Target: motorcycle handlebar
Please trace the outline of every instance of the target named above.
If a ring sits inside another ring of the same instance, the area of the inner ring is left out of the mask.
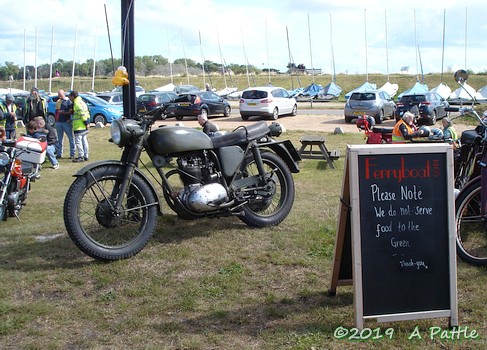
[[[459,112],[460,110],[460,108],[456,107],[447,107],[446,106],[445,111],[450,112]]]

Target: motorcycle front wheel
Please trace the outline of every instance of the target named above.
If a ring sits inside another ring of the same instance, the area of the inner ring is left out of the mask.
[[[86,254],[98,260],[108,261],[128,258],[140,252],[146,245],[152,236],[157,222],[157,201],[150,187],[142,177],[135,173],[125,193],[120,193],[119,189],[125,172],[122,167],[108,165],[94,169],[77,178],[70,187],[66,196],[64,204],[64,220],[68,234],[78,248]],[[114,206],[119,196],[123,196],[121,209],[117,211]]]
[[[479,266],[483,266],[487,265],[487,224],[486,217],[481,212],[481,179],[479,177],[464,188],[455,200],[456,214],[456,238],[457,252],[461,259],[468,263]]]
[[[265,179],[264,189],[256,188],[254,194],[247,204],[242,206],[244,214],[238,218],[248,225],[255,227],[264,227],[277,225],[285,219],[291,210],[294,201],[295,193],[295,188],[293,179],[290,171],[288,167],[282,159],[273,153],[269,152],[265,152],[261,154],[265,173]],[[257,176],[259,173],[254,158],[249,158],[244,161],[241,170],[242,177]],[[252,191],[252,188],[247,188],[246,191]]]

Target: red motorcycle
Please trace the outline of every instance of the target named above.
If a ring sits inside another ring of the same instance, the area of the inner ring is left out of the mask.
[[[25,203],[30,187],[30,182],[34,181],[42,163],[45,159],[47,142],[27,137],[20,137],[18,141],[12,140],[6,140],[0,143],[0,220],[6,221],[8,217],[15,217],[19,220],[19,213]]]
[[[379,127],[375,126],[375,120],[372,116],[364,115],[359,117],[356,123],[357,128],[361,131],[365,131],[366,144],[379,144],[392,143],[392,138],[393,128],[389,127]]]

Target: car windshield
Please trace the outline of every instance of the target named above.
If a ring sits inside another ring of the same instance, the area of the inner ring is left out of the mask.
[[[354,100],[367,101],[375,100],[375,94],[373,93],[353,93],[350,98],[350,100]]]
[[[79,95],[90,102],[95,105],[110,105],[107,101],[99,97],[86,94],[87,95],[83,94],[84,95]]]
[[[267,98],[268,94],[266,91],[258,90],[247,90],[249,91],[244,91],[242,94],[242,98],[245,99],[262,99]]]
[[[191,102],[195,100],[195,95],[189,94],[183,94],[179,96],[175,99],[175,102],[186,102],[191,101]]]
[[[422,102],[426,101],[426,97],[423,95],[408,95],[406,96],[402,96],[401,101],[402,102]]]

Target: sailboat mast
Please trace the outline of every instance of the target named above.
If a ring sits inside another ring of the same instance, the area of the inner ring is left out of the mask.
[[[388,41],[387,24],[387,11],[385,11],[385,34],[386,52],[386,60],[387,78],[388,83],[390,78],[389,73],[389,65],[388,48]]]
[[[465,71],[467,68],[467,6],[465,9],[465,50],[465,65],[464,63]]]
[[[203,81],[203,87],[206,88],[205,71],[205,60],[203,55],[202,44],[201,37],[201,33],[199,30],[199,38],[200,50],[202,62]]]
[[[445,34],[446,16],[446,9],[444,9],[444,17],[443,24],[442,43],[442,50],[441,69],[441,77],[440,82],[443,82],[444,64],[444,56],[445,38]]]
[[[49,80],[49,88],[48,90],[50,94],[52,91],[52,76],[53,52],[54,34],[54,27],[52,27],[51,42],[51,50],[50,63]]]
[[[310,53],[310,57],[312,73],[312,80],[313,84],[315,82],[314,75],[314,70],[312,54],[312,48],[311,37],[310,22],[309,13],[308,15],[308,27],[309,41]]]
[[[294,87],[292,75],[294,69],[292,59],[289,40],[288,28],[286,24],[286,33],[288,50],[289,60],[289,64],[290,74],[291,78],[292,90],[294,90]]]
[[[219,36],[218,30],[217,32],[217,39],[219,50],[221,62],[222,68],[222,72],[224,80],[225,88],[227,88],[226,72],[226,68],[224,62],[222,53],[221,48]]]
[[[76,25],[75,38],[74,48],[73,59],[72,72],[71,83],[70,87],[71,91],[74,89],[74,83],[75,65],[76,55],[77,37],[78,28]]]
[[[166,29],[166,34],[168,46],[168,60],[170,72],[170,75],[171,83],[173,83],[173,74],[171,58],[171,54],[169,40],[169,35],[167,30]]]
[[[332,82],[336,82],[336,76],[335,67],[333,45],[332,26],[332,20],[331,13],[329,14],[330,20],[330,37],[331,55],[331,59],[332,77]]]
[[[94,87],[96,68],[96,53],[97,39],[97,35],[98,27],[96,24],[95,31],[94,47],[93,58],[93,65],[92,78],[91,91],[93,92],[95,91]]]
[[[248,87],[250,87],[249,71],[248,66],[248,61],[246,53],[244,41],[242,27],[241,30],[241,36],[243,49],[244,57],[246,68],[246,72],[248,84]]]
[[[187,78],[187,83],[189,86],[189,79],[188,68],[186,55],[185,51],[184,38],[182,33],[181,31],[181,36],[183,49],[183,53],[185,65],[185,69]]]
[[[413,9],[414,21],[414,33],[415,47],[418,48],[417,40],[416,25],[416,20],[415,9]],[[417,81],[419,81],[419,77],[418,58],[418,52],[416,49],[416,67],[417,77]]]
[[[369,81],[368,76],[368,55],[367,46],[368,48],[367,41],[367,25],[366,12],[366,8],[364,11],[364,26],[365,44],[365,57],[366,79],[367,83]]]
[[[26,86],[26,31],[24,28],[24,60],[23,77],[23,89],[25,92]]]
[[[271,84],[270,68],[269,51],[268,35],[267,24],[267,20],[265,20],[266,38],[267,57],[268,77],[268,84]]]
[[[37,58],[38,40],[38,30],[36,26],[35,46],[34,64],[34,76],[35,74],[34,82],[34,86],[37,86]]]

